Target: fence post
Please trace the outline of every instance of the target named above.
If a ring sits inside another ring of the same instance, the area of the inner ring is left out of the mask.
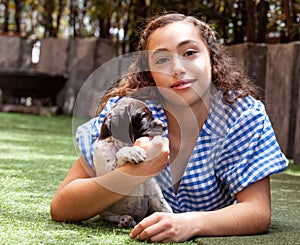
[[[294,121],[293,122],[295,126],[294,136],[293,151],[293,158],[295,163],[300,164],[300,42],[296,42],[295,45],[295,58],[293,63],[294,71],[294,88],[293,88],[295,100],[294,103],[292,100],[294,111],[291,116],[292,116]]]
[[[68,62],[68,56],[69,40],[65,39],[49,38],[44,38],[46,39],[41,39],[40,58],[38,63],[37,64],[33,64],[33,71],[43,73],[47,74],[54,75],[68,76],[68,72],[67,68]]]
[[[294,143],[292,138],[295,133],[291,122],[292,110],[293,108],[291,104],[294,100],[293,85],[295,47],[294,43],[290,43],[286,44],[278,44],[268,45],[267,54],[266,75],[265,98],[265,102],[277,139],[282,150],[287,157],[291,158],[293,149],[292,145]]]
[[[265,86],[265,79],[266,61],[267,46],[264,44],[244,43],[242,44],[238,44],[227,47],[227,51],[236,59],[238,63],[245,71],[254,83],[264,92]]]

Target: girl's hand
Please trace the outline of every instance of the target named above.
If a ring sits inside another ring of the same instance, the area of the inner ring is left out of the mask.
[[[134,167],[136,167],[143,168],[145,172],[143,173],[146,175],[151,175],[149,176],[155,175],[159,173],[166,167],[168,162],[169,162],[169,142],[167,138],[160,136],[156,136],[152,139],[147,137],[143,137],[136,140],[134,144],[136,146],[138,146],[144,149],[147,153],[147,158],[145,162],[140,164]]]
[[[135,146],[139,146],[144,149],[147,153],[147,158],[143,163],[133,164],[129,162],[119,167],[113,171],[114,178],[111,177],[111,174],[106,174],[97,179],[98,184],[113,192],[118,193],[124,195],[129,195],[137,186],[158,174],[167,166],[169,159],[169,144],[168,139],[160,136],[156,136],[152,140],[147,137],[136,140]]]
[[[136,146],[138,146],[144,149],[147,153],[147,161],[150,160],[151,160],[159,156],[159,154],[165,152],[169,153],[169,142],[167,138],[160,136],[156,136],[152,139],[148,137],[142,137],[136,140],[134,144]]]
[[[164,242],[162,243],[171,242],[181,242],[190,239],[193,235],[194,228],[194,224],[191,220],[192,214],[190,213],[183,213],[179,214],[158,212],[151,215],[144,219],[138,224],[133,229],[130,234],[130,238],[132,239],[136,238],[140,240],[144,240],[152,242]]]

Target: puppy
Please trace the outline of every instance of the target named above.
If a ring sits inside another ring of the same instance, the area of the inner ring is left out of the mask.
[[[99,138],[93,145],[94,151],[93,159],[97,177],[111,171],[121,166],[127,162],[138,164],[146,160],[147,154],[141,147],[133,146],[136,139],[146,136],[149,137],[160,135],[165,131],[165,125],[159,120],[154,118],[151,112],[143,102],[132,98],[122,98],[107,114],[103,121]],[[128,196],[108,208],[100,213],[100,218],[112,222],[117,222],[119,227],[130,227],[134,226],[145,217],[150,214],[157,211],[168,212],[172,212],[171,208],[164,198],[159,185],[153,177],[140,185]]]

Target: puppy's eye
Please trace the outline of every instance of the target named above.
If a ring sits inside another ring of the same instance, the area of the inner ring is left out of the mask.
[[[140,116],[142,117],[140,118],[144,118],[148,115],[147,114],[146,112],[142,112]]]

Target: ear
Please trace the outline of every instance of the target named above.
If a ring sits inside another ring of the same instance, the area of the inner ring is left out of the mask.
[[[134,132],[132,120],[130,120],[129,125],[128,132],[128,136],[132,144],[133,142],[134,144],[135,139],[134,136]]]
[[[112,135],[111,132],[111,122],[112,118],[108,113],[107,115],[104,119],[101,126],[101,130],[99,138],[100,140],[103,139],[110,137]]]
[[[114,113],[110,122],[110,132],[113,137],[121,141],[126,143],[131,144],[133,143],[132,138],[132,132],[131,119],[130,115],[127,110],[127,107],[118,107],[118,109],[114,111]]]

